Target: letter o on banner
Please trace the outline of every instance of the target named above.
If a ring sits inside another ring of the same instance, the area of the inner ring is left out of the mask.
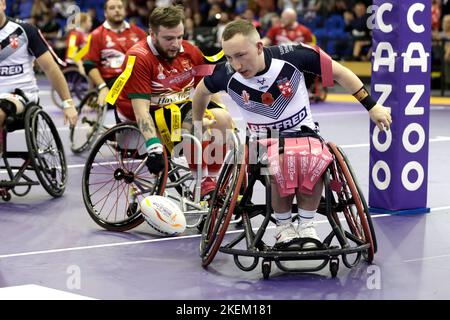
[[[379,160],[374,165],[372,169],[372,177],[374,185],[380,190],[384,190],[388,188],[391,180],[391,173],[390,169],[388,165],[385,161]],[[379,170],[383,170],[385,174],[385,178],[384,181],[380,181],[380,179],[378,179],[378,174]]]
[[[425,132],[423,128],[420,124],[416,123],[410,123],[405,129],[403,133],[402,140],[403,144],[405,148],[408,152],[413,153],[418,152],[423,146],[425,142]],[[417,132],[419,138],[416,144],[410,144],[409,137],[412,132]]]
[[[386,141],[383,143],[380,142],[378,138],[379,136],[380,130],[376,125],[375,127],[372,136],[372,141],[373,145],[378,152],[384,152],[388,150],[391,145],[392,141],[392,130],[384,131],[386,135]]]
[[[419,162],[415,161],[411,161],[406,164],[403,169],[401,177],[402,183],[406,189],[410,191],[414,191],[418,189],[422,184],[424,179],[424,171],[422,166]],[[410,182],[408,176],[409,174],[412,170],[416,171],[418,176],[416,181],[414,182]]]

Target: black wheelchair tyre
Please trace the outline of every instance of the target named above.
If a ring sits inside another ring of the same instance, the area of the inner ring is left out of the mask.
[[[40,107],[35,104],[27,108],[25,115],[25,134],[26,142],[30,156],[31,161],[37,177],[44,189],[53,197],[59,197],[64,193],[67,181],[67,164],[65,156],[64,148],[57,130],[49,115]],[[48,127],[43,129],[43,125]],[[41,138],[46,141],[40,141]]]

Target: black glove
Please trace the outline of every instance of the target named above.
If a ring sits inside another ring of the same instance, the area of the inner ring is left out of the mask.
[[[146,165],[150,173],[157,175],[158,174],[162,171],[163,171],[165,167],[165,163],[163,153],[157,152],[159,153],[153,152],[155,153],[149,153],[146,161]]]

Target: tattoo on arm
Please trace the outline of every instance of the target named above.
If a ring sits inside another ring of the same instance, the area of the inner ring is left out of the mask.
[[[155,131],[152,124],[152,120],[151,117],[147,117],[149,118],[143,118],[139,119],[138,124],[139,127],[143,133],[147,133],[153,136],[156,136]]]

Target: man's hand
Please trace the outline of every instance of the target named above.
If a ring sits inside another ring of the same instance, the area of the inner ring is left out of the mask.
[[[78,113],[73,103],[73,101],[74,100],[70,99],[66,102],[68,105],[69,106],[64,106],[63,113],[64,111],[64,124],[67,124],[68,121],[70,127],[74,127],[76,125],[78,118]]]
[[[98,93],[97,104],[100,106],[104,106],[105,104],[106,96],[107,96],[109,92],[109,88],[107,87],[103,87]]]
[[[146,165],[150,173],[157,175],[158,174],[164,170],[165,166],[165,162],[163,152],[163,148],[162,144],[158,143],[155,143],[150,146],[149,146],[147,150],[148,152],[148,156],[146,161]]]
[[[379,104],[376,104],[369,112],[370,117],[380,130],[381,131],[385,130],[383,129],[389,130],[392,122],[392,118],[390,112],[390,108],[385,107]]]

